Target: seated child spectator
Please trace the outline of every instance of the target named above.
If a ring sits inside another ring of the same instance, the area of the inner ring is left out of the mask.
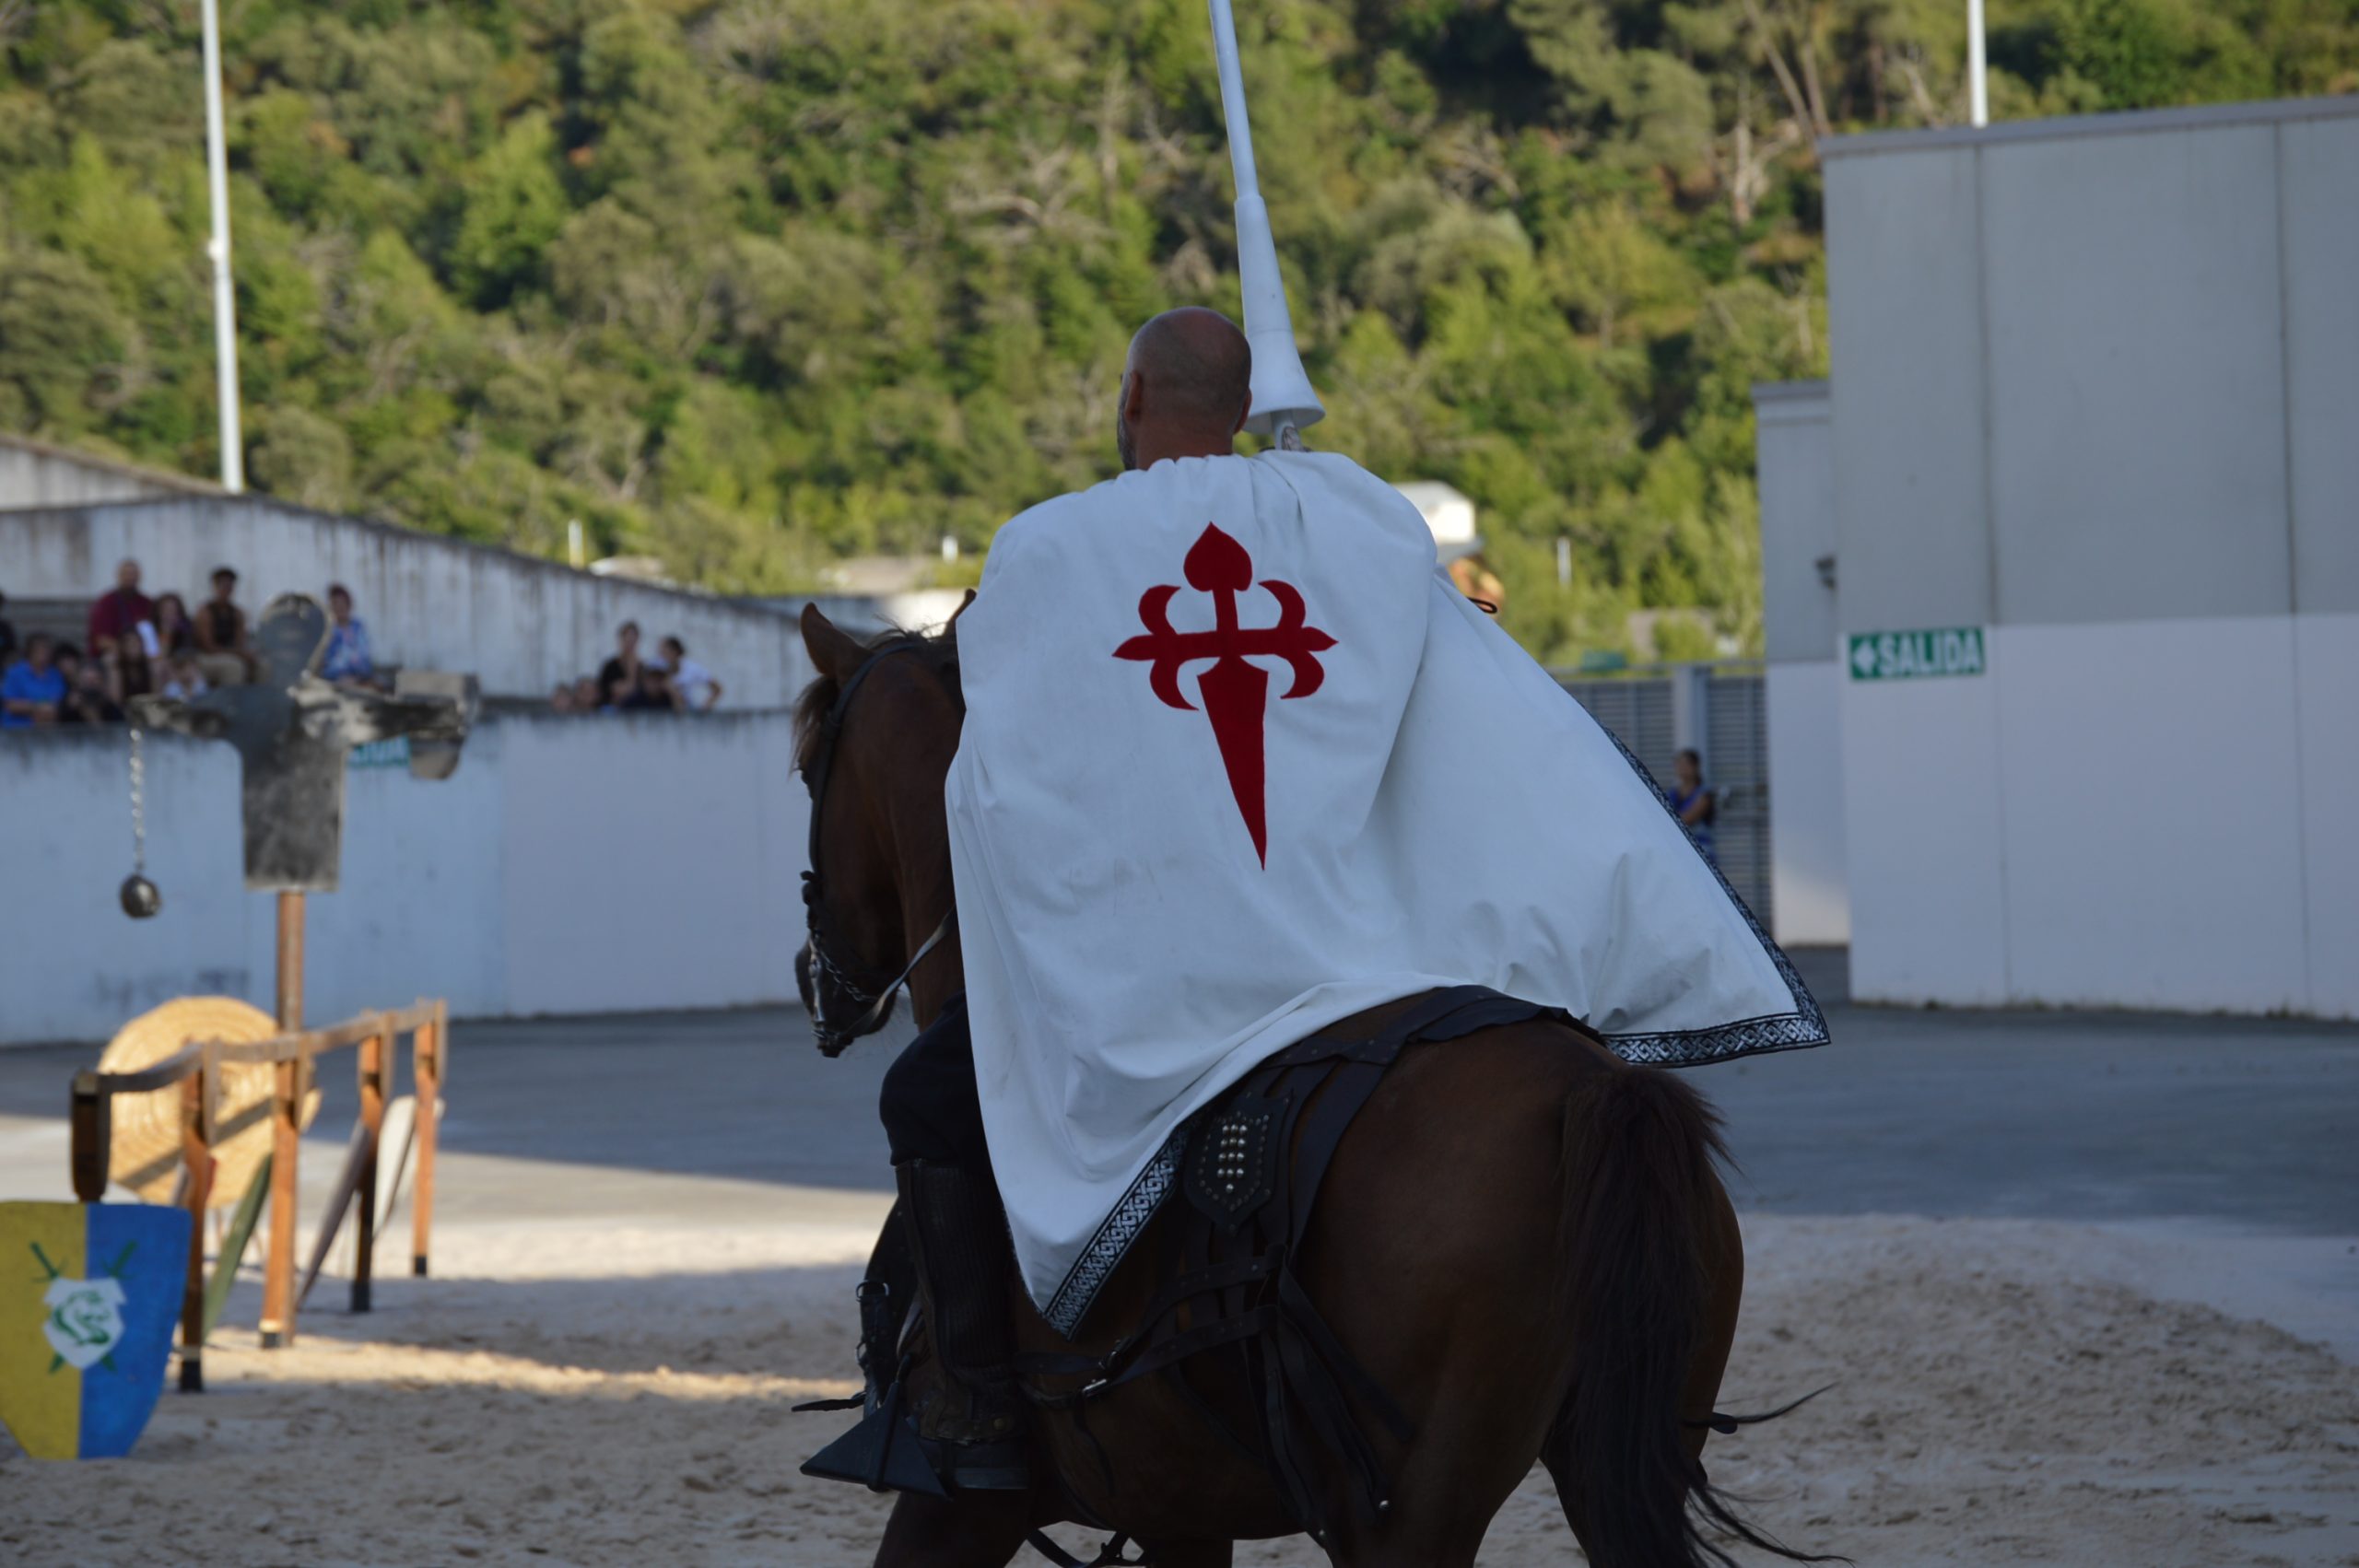
[[[53,640],[45,634],[36,633],[27,639],[23,657],[0,674],[0,729],[24,729],[57,723],[66,691],[65,680],[52,660]]]
[[[183,654],[170,661],[165,667],[166,679],[161,688],[161,696],[181,700],[190,700],[202,696],[211,689],[196,654]]]
[[[95,724],[122,722],[124,717],[123,708],[113,699],[108,670],[99,660],[84,660],[70,645],[58,648],[54,660],[66,683],[66,692],[59,711],[60,723]]]
[[[676,704],[683,711],[709,712],[723,695],[722,685],[706,666],[687,656],[683,641],[675,635],[663,638],[660,646],[670,673],[670,683]]]
[[[322,676],[337,684],[373,686],[381,684],[376,677],[366,625],[353,614],[353,602],[349,590],[340,583],[331,585],[327,592],[332,623],[321,670]]]

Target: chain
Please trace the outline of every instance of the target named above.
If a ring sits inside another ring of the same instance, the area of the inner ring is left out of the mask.
[[[135,843],[135,874],[144,875],[144,764],[142,749],[142,731],[135,723],[129,727],[129,792]]]

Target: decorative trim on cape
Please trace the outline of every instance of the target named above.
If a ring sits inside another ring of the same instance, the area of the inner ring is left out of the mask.
[[[1042,1316],[1059,1334],[1071,1339],[1102,1287],[1177,1182],[1191,1119],[1181,1123],[1115,1206],[1068,1271]]]
[[[1671,819],[1744,920],[1796,1001],[1795,1012],[1757,1017],[1704,1029],[1600,1036],[1617,1056],[1634,1064],[1679,1067],[1700,1065],[1754,1055],[1828,1044],[1829,1036],[1821,1008],[1789,958],[1731,883],[1714,860],[1703,853],[1646,766],[1609,727],[1599,725]]]
[[[1701,1029],[1599,1036],[1609,1049],[1635,1066],[1689,1067],[1827,1044],[1829,1036],[1822,1010],[1789,958],[1711,859],[1703,854],[1645,765],[1611,729],[1600,722],[1597,728],[1610,739],[1741,914],[1798,1004],[1794,1012],[1761,1016]],[[1042,1316],[1060,1335],[1072,1338],[1103,1286],[1176,1184],[1191,1124],[1183,1122],[1125,1192],[1067,1272]]]

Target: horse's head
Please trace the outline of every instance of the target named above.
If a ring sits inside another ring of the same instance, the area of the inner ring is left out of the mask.
[[[920,1017],[926,1020],[960,984],[943,790],[963,720],[955,638],[894,632],[864,641],[844,633],[814,604],[802,613],[801,633],[820,675],[800,698],[795,763],[813,796],[809,859],[804,887],[811,934],[796,961],[798,983],[822,1051],[832,1056],[887,1022],[900,983],[908,981]]]

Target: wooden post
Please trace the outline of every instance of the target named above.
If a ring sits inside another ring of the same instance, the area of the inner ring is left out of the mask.
[[[101,1202],[109,1181],[111,1118],[111,1101],[100,1089],[99,1075],[93,1071],[81,1071],[73,1078],[70,1116],[70,1167],[75,1194],[83,1204]]]
[[[265,1264],[264,1300],[259,1333],[263,1349],[280,1348],[293,1341],[298,1159],[301,1099],[309,1061],[300,1052],[294,1060],[276,1063],[273,1112],[274,1150],[270,1203],[270,1229]],[[279,1031],[290,1034],[302,1029],[305,895],[301,891],[280,890],[277,900],[276,999]]]
[[[191,1237],[182,1316],[182,1353],[180,1381],[181,1391],[192,1393],[203,1391],[202,1352],[205,1335],[205,1284],[204,1220],[208,1208],[215,1164],[209,1149],[211,1131],[211,1054],[208,1049],[204,1066],[182,1083],[183,1157],[186,1169],[186,1190],[190,1217]]]
[[[303,1027],[305,895],[299,891],[282,891],[278,894],[276,938],[276,1021],[282,1033],[294,1033]]]
[[[271,1223],[265,1263],[264,1293],[260,1335],[263,1349],[276,1349],[292,1343],[294,1333],[298,1169],[301,1094],[308,1060],[299,1051],[295,1059],[276,1063],[272,1117],[273,1141],[270,1205]]]
[[[413,1275],[418,1277],[428,1276],[436,1158],[439,1138],[439,1110],[445,1060],[444,1054],[447,1027],[447,1002],[437,1004],[430,1021],[420,1025],[414,1035],[414,1084],[416,1098],[416,1171],[413,1198]]]
[[[356,1264],[350,1292],[350,1309],[356,1313],[370,1312],[376,1225],[375,1199],[379,1158],[379,1148],[387,1101],[387,1066],[391,1044],[390,1031],[371,1036],[361,1042],[358,1050],[359,1117],[365,1128],[365,1149],[352,1201],[356,1204]]]

